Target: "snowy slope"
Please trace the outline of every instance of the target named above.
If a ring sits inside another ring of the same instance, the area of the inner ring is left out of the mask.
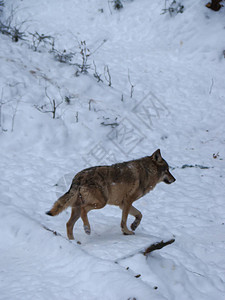
[[[36,1],[32,0],[8,0],[0,17],[6,21],[14,7],[13,23],[26,33],[26,40],[13,43],[9,37],[0,34],[0,170],[1,174],[0,193],[0,299],[156,299],[180,300],[217,299],[222,300],[225,296],[224,174],[225,164],[225,107],[224,62],[225,28],[224,7],[218,12],[211,11],[203,5],[208,1],[182,1],[185,8],[183,13],[171,17],[167,14],[161,14],[165,1],[132,0],[123,2],[125,8],[116,12],[110,2],[97,0]],[[157,148],[161,149],[162,155],[168,162],[177,181],[170,186],[161,184],[153,191],[134,204],[143,213],[143,219],[135,235],[127,237],[121,234],[120,225],[121,211],[115,207],[106,207],[102,210],[90,212],[91,236],[85,235],[81,220],[74,227],[74,236],[82,245],[67,240],[65,225],[69,217],[69,209],[54,219],[44,215],[58,196],[66,191],[75,173],[87,166],[114,163],[152,154]],[[56,60],[49,44],[41,43],[35,52],[32,37],[28,32],[49,35],[55,38],[55,50],[75,53],[71,63],[61,63]],[[153,252],[147,259],[141,253],[118,261],[154,241],[175,237],[175,243],[157,252]],[[75,75],[83,59],[80,53],[81,41],[85,41],[90,53],[88,74]],[[93,60],[103,82],[99,82],[93,75],[95,71]],[[51,112],[54,99],[57,106],[55,120]],[[61,234],[56,236],[45,227]],[[111,88],[108,84],[111,75]]]

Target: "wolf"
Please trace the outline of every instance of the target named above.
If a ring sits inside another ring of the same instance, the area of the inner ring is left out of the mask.
[[[114,164],[110,166],[98,166],[87,168],[76,174],[68,191],[55,202],[51,210],[45,213],[50,216],[56,216],[68,207],[72,208],[70,218],[67,223],[67,235],[70,240],[74,239],[73,228],[77,220],[81,217],[84,227],[85,234],[91,234],[91,229],[87,215],[90,210],[103,208],[107,204],[119,206],[122,211],[121,229],[124,235],[132,235],[140,223],[142,218],[142,213],[133,206],[133,202],[137,200],[149,192],[155,187],[157,183],[164,182],[169,185],[176,180],[170,172],[167,162],[162,158],[160,148],[151,155],[142,158],[121,163]],[[131,231],[127,227],[127,223],[128,213],[136,218],[131,225]]]

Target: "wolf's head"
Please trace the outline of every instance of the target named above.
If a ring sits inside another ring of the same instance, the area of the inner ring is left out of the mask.
[[[162,158],[161,154],[160,149],[158,149],[152,154],[152,158],[155,163],[156,163],[158,171],[159,177],[159,182],[165,182],[166,184],[170,184],[176,181],[176,180],[173,176],[169,171],[169,167],[166,161]]]

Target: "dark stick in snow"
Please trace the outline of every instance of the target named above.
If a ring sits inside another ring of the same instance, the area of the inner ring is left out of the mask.
[[[131,257],[135,256],[136,254],[140,254],[140,253],[146,256],[150,253],[156,250],[162,249],[162,248],[175,242],[175,239],[171,239],[165,242],[163,240],[160,242],[155,243],[150,245],[149,247],[145,248],[145,247],[138,250],[130,254],[124,256],[115,260],[115,263],[117,263],[122,260],[124,260]]]
[[[53,230],[44,225],[42,225],[43,228],[48,231],[52,232],[55,236],[59,236],[69,241],[70,243],[71,241],[72,240],[68,240],[67,237],[65,237],[56,231]],[[79,241],[76,242],[78,243],[76,244],[81,245],[81,242]]]
[[[156,250],[158,250],[162,248],[175,242],[175,239],[172,239],[170,240],[166,242],[165,243],[162,239],[162,241],[151,245],[147,248],[146,248],[144,252],[140,252],[142,253],[146,256],[150,253]]]

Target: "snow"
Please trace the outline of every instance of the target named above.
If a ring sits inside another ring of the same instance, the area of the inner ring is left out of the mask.
[[[0,299],[118,299],[223,300],[225,295],[224,175],[225,163],[225,126],[224,115],[225,107],[224,62],[225,26],[224,20],[225,7],[216,13],[205,7],[206,1],[182,1],[184,12],[171,17],[167,14],[161,14],[166,2],[142,0],[123,1],[124,8],[118,12],[114,10],[111,2],[96,0],[39,1],[29,0],[7,0],[0,18],[5,21],[10,15],[13,6],[15,10],[13,24],[20,26],[27,34],[26,41],[12,42],[9,36],[0,35],[0,170],[1,174],[0,193]],[[65,224],[69,218],[69,209],[53,219],[44,214],[57,198],[67,190],[74,175],[84,167],[126,161],[152,154],[159,147],[177,181],[169,186],[162,183],[134,204],[143,214],[143,219],[134,236],[123,236],[120,229],[121,211],[116,207],[110,206],[88,213],[92,230],[91,236],[86,236],[80,219],[74,229],[75,242],[67,240]],[[40,44],[36,52],[32,48],[32,38],[28,32],[54,36],[56,50],[76,53],[70,64],[56,61],[49,45]],[[73,64],[82,62],[80,51],[81,41],[85,41],[91,54],[88,58],[89,69],[87,74],[75,75],[78,67]],[[137,251],[153,243],[175,237],[175,243],[150,254],[147,258]],[[58,106],[55,119],[50,111],[53,98]],[[95,71],[93,60],[103,82],[99,82],[93,75]],[[106,70],[108,65],[112,83],[110,88]],[[71,100],[68,105],[64,100],[66,96]],[[46,228],[56,231],[59,235],[54,234]]]

